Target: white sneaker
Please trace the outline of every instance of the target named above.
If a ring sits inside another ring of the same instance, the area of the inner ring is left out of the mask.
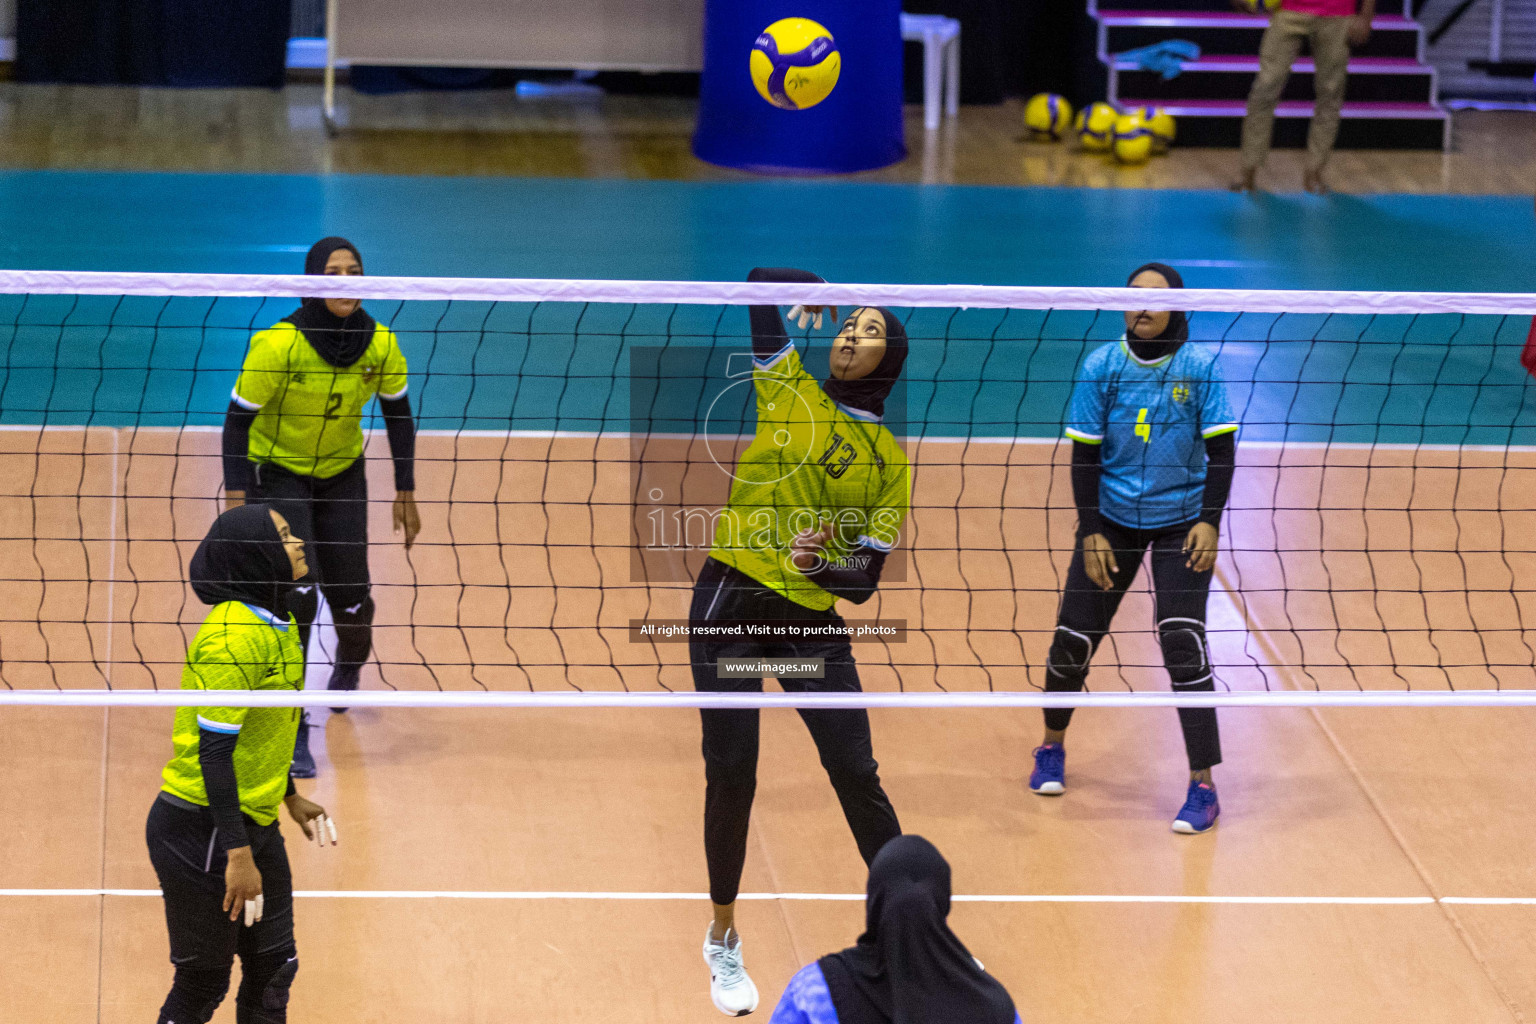
[[[759,992],[744,968],[741,939],[733,928],[728,930],[722,943],[713,940],[713,923],[707,930],[703,948],[703,957],[711,972],[711,996],[715,1007],[728,1016],[744,1016],[755,1011],[759,1002]]]

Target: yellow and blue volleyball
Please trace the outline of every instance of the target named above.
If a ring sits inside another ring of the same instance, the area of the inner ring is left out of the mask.
[[[1142,116],[1151,132],[1153,141],[1152,150],[1154,154],[1164,154],[1169,150],[1176,137],[1176,122],[1172,115],[1161,107],[1143,108]]]
[[[1145,162],[1151,155],[1154,143],[1153,131],[1139,110],[1121,116],[1116,120],[1113,132],[1112,152],[1119,162],[1129,164],[1137,164]]]
[[[1083,150],[1098,152],[1108,151],[1113,143],[1113,133],[1116,122],[1120,115],[1118,110],[1107,102],[1096,102],[1078,113],[1075,123],[1075,129]]]
[[[1026,127],[1036,135],[1045,136],[1055,139],[1061,138],[1069,129],[1072,123],[1072,111],[1069,103],[1058,94],[1042,93],[1032,97],[1026,104],[1024,118]]]
[[[1269,15],[1279,8],[1281,0],[1237,0],[1241,6],[1247,13]]]
[[[819,23],[805,18],[792,17],[773,22],[757,37],[750,55],[750,74],[755,87],[764,100],[784,110],[804,110],[825,100],[838,82],[841,58],[831,33]]]

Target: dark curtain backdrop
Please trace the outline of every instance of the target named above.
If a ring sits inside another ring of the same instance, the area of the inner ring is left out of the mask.
[[[199,87],[281,87],[284,81],[287,43],[291,17],[291,0],[17,0],[17,78],[22,81],[88,84],[124,84]]]
[[[912,13],[941,14],[961,21],[961,101],[970,104],[997,103],[1010,96],[1029,96],[1041,91],[1062,94],[1076,106],[1104,98],[1108,75],[1096,57],[1095,21],[1087,15],[1085,0],[904,0],[903,9]],[[906,48],[905,69],[908,101],[917,102],[922,96],[922,60],[920,44],[909,43]]]

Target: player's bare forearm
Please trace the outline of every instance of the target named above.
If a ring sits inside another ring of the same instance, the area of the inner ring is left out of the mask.
[[[226,510],[242,506],[246,501],[246,492],[243,490],[226,490],[225,495],[225,504]]]

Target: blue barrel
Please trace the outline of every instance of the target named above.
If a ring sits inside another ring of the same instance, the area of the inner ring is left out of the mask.
[[[705,0],[704,55],[698,120],[692,150],[700,159],[718,165],[766,173],[844,173],[882,167],[905,158],[900,0]],[[781,109],[763,98],[753,84],[749,65],[755,41],[769,25],[788,17],[809,18],[828,29],[843,62],[837,84],[825,100],[804,110]]]

